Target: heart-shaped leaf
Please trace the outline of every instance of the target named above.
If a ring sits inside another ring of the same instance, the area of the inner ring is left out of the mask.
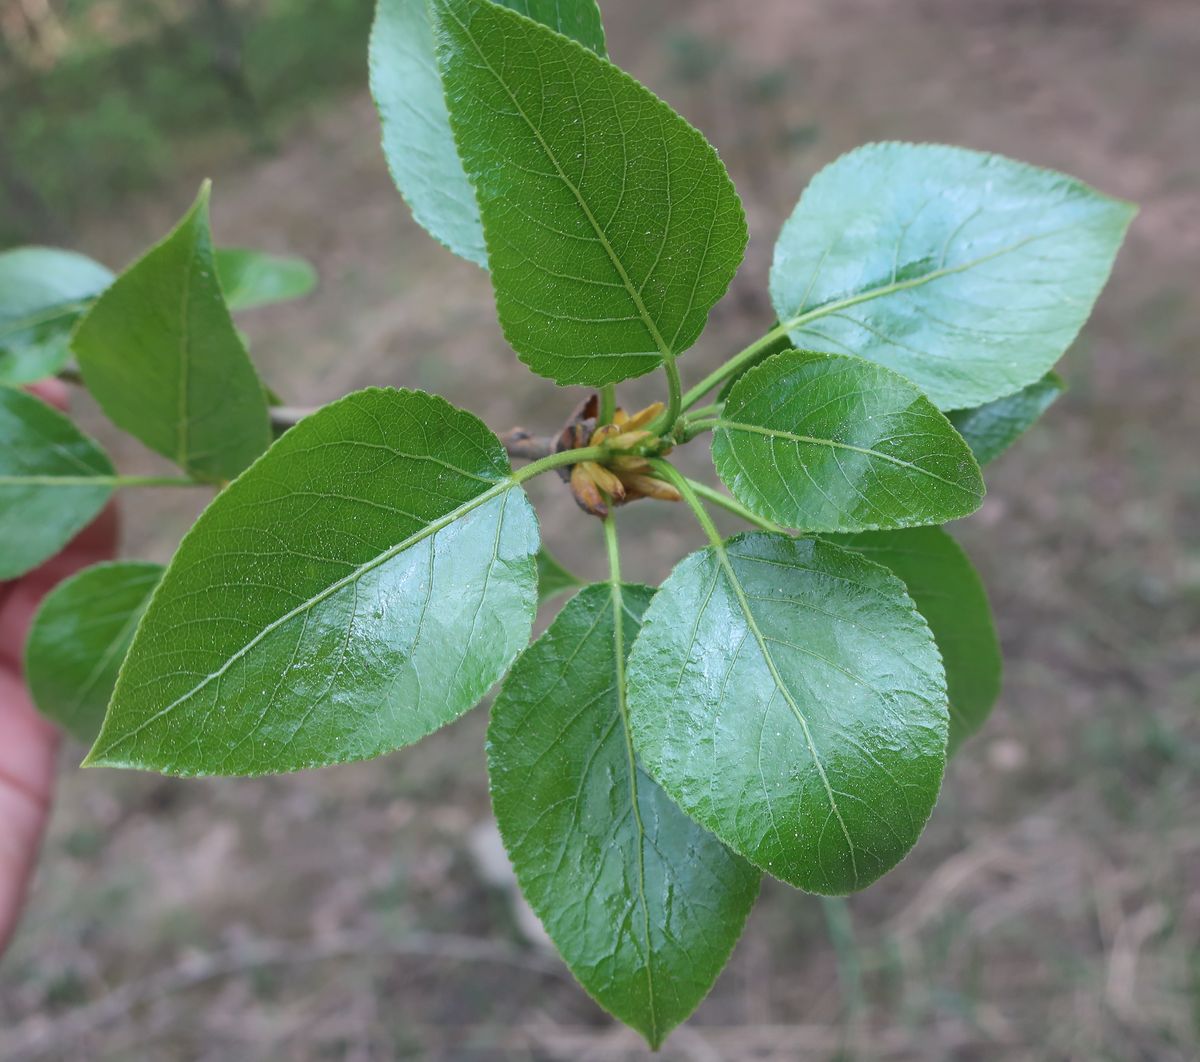
[[[268,447],[270,436],[266,396],[229,315],[216,270],[208,218],[209,186],[206,182],[195,204],[174,231],[116,279],[79,324],[71,343],[89,390],[113,422],[200,480],[217,481],[234,478]]]
[[[978,508],[984,494],[984,484],[972,452],[943,415],[911,383],[879,365],[858,358],[790,350],[774,356],[740,378],[714,423],[713,458],[719,475],[742,504],[778,523],[808,531],[846,531],[940,523],[966,515]]]
[[[770,279],[774,307],[798,347],[862,356],[888,366],[910,379],[943,410],[973,407],[1027,387],[1051,369],[1079,333],[1105,283],[1135,207],[1107,197],[1071,177],[992,155],[941,145],[884,143],[866,145],[841,157],[814,177],[780,236]]]
[[[233,311],[241,311],[300,298],[310,293],[316,287],[317,275],[312,265],[303,259],[275,255],[239,248],[220,248],[214,252],[214,261],[227,307]]]
[[[0,385],[0,581],[24,574],[56,554],[100,512],[114,488],[114,469],[105,453],[66,417],[30,394]]]
[[[436,56],[427,0],[378,0],[370,45],[370,87],[380,115],[383,135],[383,150],[396,185],[411,208],[415,219],[436,239],[457,254],[486,268],[488,260],[476,197],[460,161],[452,132]],[[596,0],[506,0],[505,5],[578,41],[599,54],[605,55],[604,35]]]
[[[894,572],[903,581],[919,612],[928,622],[942,657],[946,676],[950,716],[949,749],[952,753],[964,739],[978,730],[989,715],[1001,689],[1002,656],[985,590],[966,553],[951,536],[939,528],[929,527],[834,537],[835,543],[859,552]]]
[[[304,419],[212,502],[183,541],[135,636],[89,764],[148,768],[179,775],[273,773],[369,758],[411,743],[461,715],[479,701],[528,640],[536,603],[537,523],[497,438],[475,417],[421,392],[369,390],[350,395]]]
[[[0,253],[0,383],[16,384],[29,382],[54,375],[69,359],[69,339],[72,328],[95,296],[112,282],[113,273],[84,255],[48,247],[22,247]]]
[[[1066,385],[1058,375],[1052,372],[1036,382],[1013,394],[972,409],[954,411],[948,415],[951,422],[967,442],[981,465],[988,463],[999,456],[1040,418],[1043,413],[1066,391]]]
[[[581,985],[607,1010],[642,1033],[654,1049],[704,998],[734,946],[758,891],[760,873],[685,816],[635,761],[624,700],[624,661],[653,591],[647,587],[595,585],[583,589],[568,603],[543,636],[517,661],[493,707],[488,749],[493,807],[523,892]]]
[[[25,671],[33,701],[42,713],[89,746],[98,733],[122,663],[133,638],[136,627],[164,570],[160,565],[137,562],[114,562],[95,565],[61,582],[44,598],[31,627],[25,654]]]
[[[482,218],[499,317],[507,339],[530,369],[561,384],[601,385],[644,374],[693,345],[741,262],[747,238],[741,203],[716,152],[697,131],[628,75],[582,46],[488,0],[431,0],[439,58],[452,125],[465,168],[475,188]]]
[[[757,866],[797,887],[826,895],[862,889],[894,866],[916,842],[935,803],[944,769],[948,721],[944,673],[933,638],[899,578],[847,549],[772,533],[753,533],[693,554],[676,567],[649,607],[629,661],[628,689],[635,748],[644,767],[688,814]]]

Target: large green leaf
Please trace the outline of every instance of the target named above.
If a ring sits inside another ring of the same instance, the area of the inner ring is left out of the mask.
[[[180,775],[273,773],[368,758],[412,743],[473,707],[527,643],[536,604],[537,519],[514,478],[501,443],[477,418],[419,391],[367,390],[353,394],[304,419],[213,501],[183,541],[138,629],[89,764],[149,768]]]
[[[209,185],[205,182],[197,201],[173,232],[128,269],[101,296],[76,330],[72,344],[89,390],[113,422],[197,478],[217,482],[235,477],[266,449],[271,437],[264,391],[229,315],[217,276],[208,218]]]
[[[718,474],[738,499],[754,511],[784,525],[808,531],[846,531],[940,523],[970,514],[980,505],[985,488],[972,452],[946,419],[911,383],[879,365],[858,358],[791,350],[774,356],[743,376],[731,392],[719,417],[714,421],[713,456]]]
[[[39,710],[84,743],[91,744],[98,733],[122,663],[139,620],[164,571],[160,565],[137,562],[114,562],[92,566],[57,585],[41,604],[30,631],[25,654],[25,672],[32,697]]]
[[[990,462],[1007,450],[1066,390],[1066,385],[1056,373],[1051,373],[1020,391],[975,408],[955,411],[949,414],[950,421],[965,439],[981,465]]]
[[[378,0],[370,44],[370,85],[381,119],[384,153],[395,182],[417,220],[429,233],[457,254],[486,268],[487,256],[477,202],[455,146],[437,61],[427,0]],[[596,0],[507,0],[507,6],[581,42],[599,54],[605,55],[604,35]]]
[[[635,747],[644,767],[688,814],[757,866],[798,887],[825,895],[862,889],[895,865],[915,843],[935,803],[944,769],[948,722],[944,674],[933,638],[899,579],[885,569],[835,545],[755,532],[693,554],[676,567],[651,604],[630,657],[628,683]]]
[[[78,253],[46,247],[23,247],[0,253],[0,383],[19,384],[54,375],[69,358],[69,339],[72,328],[95,296],[112,282],[113,276],[104,266]]]
[[[69,419],[34,396],[15,389],[0,386],[0,580],[14,578],[34,568],[57,553],[99,513],[113,491],[115,469],[98,445],[79,431]]]
[[[968,557],[955,540],[940,528],[927,527],[892,531],[869,532],[852,536],[835,536],[835,543],[851,548],[893,571],[903,582],[921,614],[929,624],[942,657],[946,675],[950,715],[949,747],[951,751],[982,726],[1000,693],[1002,657],[985,590]]]
[[[593,585],[580,591],[514,667],[493,707],[488,749],[493,804],[499,826],[522,889],[572,971],[596,1001],[639,1032],[656,1048],[706,995],[738,938],[758,890],[759,872],[686,817],[635,761],[624,700],[624,660],[653,592],[648,587]]]
[[[533,370],[562,384],[602,385],[645,373],[691,346],[703,329],[711,307],[723,295],[743,256],[747,230],[740,201],[716,152],[695,129],[622,71],[575,42],[485,0],[431,0],[438,51],[451,120],[464,166],[477,192],[500,320],[509,343]]]
[[[230,310],[239,311],[296,299],[307,295],[315,288],[317,281],[316,271],[310,263],[300,258],[280,256],[239,248],[220,248],[214,252],[214,261],[227,306]]]
[[[814,177],[780,236],[770,279],[775,310],[799,347],[865,356],[911,378],[942,410],[972,407],[1016,391],[1043,377],[1074,340],[1104,285],[1135,208],[1064,175],[991,155],[939,145],[883,143],[864,146],[841,157]]]

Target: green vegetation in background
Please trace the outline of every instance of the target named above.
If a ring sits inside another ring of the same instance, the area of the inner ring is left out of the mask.
[[[175,162],[173,149],[195,135],[230,127],[256,149],[268,147],[278,124],[300,108],[365,77],[363,54],[372,12],[368,0],[257,0],[227,8],[236,21],[231,28],[214,24],[209,5],[194,4],[189,18],[169,24],[156,20],[152,30],[127,43],[89,47],[81,33],[70,51],[50,70],[23,69],[5,56],[0,66],[0,243],[53,239],[85,210],[98,211],[169,176]],[[147,18],[142,5],[126,0],[130,21]]]

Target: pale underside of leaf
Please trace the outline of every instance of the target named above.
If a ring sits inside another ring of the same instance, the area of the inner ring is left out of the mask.
[[[913,381],[943,410],[977,406],[1030,385],[1050,369],[1078,334],[1107,278],[1134,208],[1062,175],[995,156],[940,145],[869,144],[837,160],[814,178],[780,237],[770,282],[776,310],[799,347],[862,356],[887,365]]]
[[[460,161],[454,140],[435,54],[435,46],[427,0],[378,0],[370,45],[370,85],[382,124],[384,151],[393,179],[419,224],[451,251],[486,269],[487,252],[474,191]],[[509,7],[579,41],[603,56],[605,40],[595,0],[502,0]]]

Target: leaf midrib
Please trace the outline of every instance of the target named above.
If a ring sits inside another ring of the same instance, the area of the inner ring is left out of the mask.
[[[651,1039],[656,1045],[659,1039],[658,1021],[652,961],[652,946],[650,936],[650,918],[646,892],[645,855],[646,833],[640,810],[637,780],[637,766],[627,705],[624,642],[624,603],[621,583],[615,577],[610,579],[614,629],[614,652],[617,705],[622,724],[629,769],[629,783],[633,817],[637,832],[638,882],[638,897],[642,908],[647,987],[647,1001],[649,1009]]]
[[[674,358],[674,352],[666,343],[646,307],[639,291],[632,282],[621,261],[579,190],[564,172],[556,156],[537,127],[528,116],[507,83],[491,63],[472,35],[470,29],[455,13],[444,7],[446,11],[458,24],[488,70],[506,93],[518,113],[534,135],[547,158],[554,167],[561,181],[570,190],[591,226],[637,310],[642,321],[662,356],[666,359]],[[601,62],[607,62],[603,57],[596,55]]]
[[[498,496],[518,485],[517,477],[510,476],[431,523],[334,582],[267,625],[219,667],[186,692],[135,727],[122,733],[117,739],[102,749],[96,748],[89,755],[84,764],[102,763],[104,757],[196,695],[214,680],[225,674],[232,665],[242,658],[269,635],[298,616],[303,615],[348,585],[355,583],[368,573]]]
[[[836,440],[798,434],[779,429],[750,424],[721,417],[713,420],[714,427],[735,431],[743,431],[797,443],[823,446],[855,452],[866,456],[878,458],[943,483],[961,492],[974,499],[980,496],[961,484],[912,463],[877,450],[840,442]]]
[[[841,311],[862,303],[919,287],[945,277],[972,269],[989,261],[1018,250],[1033,242],[1059,235],[1077,226],[1069,225],[1026,237],[1014,243],[955,266],[943,267],[917,277],[894,282],[818,306],[811,310],[801,312],[781,325],[781,331],[791,332],[809,322]],[[824,260],[817,267],[818,274]],[[814,273],[813,285],[817,279]]]
[[[808,749],[825,790],[831,811],[837,820],[846,841],[856,887],[860,877],[857,864],[856,848],[843,817],[813,738],[805,716],[786,687],[776,666],[763,634],[753,614],[744,591],[733,568],[724,542],[717,537],[711,545],[737,599],[748,626],[755,639],[777,689],[782,695],[801,727]]]

